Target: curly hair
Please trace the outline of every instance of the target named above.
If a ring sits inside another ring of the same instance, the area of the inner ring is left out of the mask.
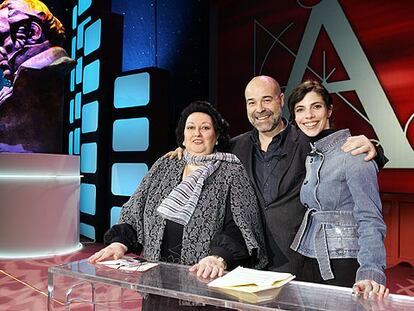
[[[186,148],[183,146],[184,138],[184,132],[185,126],[188,116],[195,112],[199,112],[207,114],[212,118],[213,126],[217,136],[217,141],[216,150],[219,151],[224,152],[228,151],[229,147],[230,137],[228,133],[229,124],[213,106],[209,102],[205,101],[196,101],[191,103],[183,110],[178,121],[175,133],[176,133],[176,143],[182,148]]]
[[[303,100],[307,93],[314,92],[320,95],[324,102],[328,110],[331,110],[333,106],[332,97],[326,89],[320,82],[312,80],[307,80],[300,84],[292,90],[292,92],[289,97],[288,102],[288,106],[290,114],[290,121],[293,121],[295,119],[295,115],[294,108],[297,103]]]

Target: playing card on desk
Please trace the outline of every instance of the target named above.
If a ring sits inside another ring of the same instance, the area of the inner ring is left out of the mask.
[[[98,262],[98,264],[101,264],[105,266],[119,270],[130,271],[134,271],[143,272],[148,270],[158,265],[158,263],[149,262],[145,261],[144,262],[142,261],[131,258],[123,258],[121,259],[113,260]]]

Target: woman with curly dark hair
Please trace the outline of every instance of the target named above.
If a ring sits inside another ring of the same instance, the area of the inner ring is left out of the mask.
[[[266,262],[263,245],[264,241],[256,198],[245,169],[238,158],[232,154],[225,152],[229,144],[228,124],[210,103],[202,101],[195,101],[185,108],[181,114],[176,131],[177,143],[185,149],[183,160],[161,157],[152,167],[128,202],[124,204],[118,224],[112,227],[105,235],[105,242],[110,245],[89,257],[90,262],[94,262],[121,257],[127,252],[142,253],[145,258],[154,261],[164,261],[190,265],[190,270],[203,278],[222,276],[225,269],[231,269],[241,264],[254,266],[259,268],[264,266]],[[149,299],[143,303],[145,310],[158,309],[160,300],[166,301],[164,305],[176,310],[182,308],[172,299],[150,295]]]

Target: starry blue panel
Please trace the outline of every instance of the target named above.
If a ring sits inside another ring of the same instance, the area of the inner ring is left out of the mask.
[[[183,52],[192,50],[186,48],[185,44],[189,42],[193,44],[197,44],[197,38],[192,38],[191,30],[194,28],[195,21],[187,16],[193,16],[198,19],[198,14],[182,14],[183,11],[188,12],[197,12],[198,8],[200,5],[200,1],[176,0],[178,1],[157,1],[157,27],[158,35],[157,39],[158,65],[162,68],[171,68],[174,66],[177,59],[190,59],[195,56],[190,54],[183,57]]]
[[[95,143],[85,143],[81,145],[81,162],[80,160],[81,168],[81,172],[84,173],[96,173],[97,165],[97,143],[93,142]]]
[[[95,215],[96,211],[96,186],[93,184],[81,183],[80,188],[80,211],[87,214],[94,215]]]
[[[114,151],[144,151],[148,149],[149,141],[149,119],[145,118],[136,118],[124,119],[116,120],[113,125],[113,136],[112,147]]]
[[[116,78],[115,82],[114,91],[114,104],[115,108],[124,108],[129,107],[144,106],[149,103],[150,91],[150,75],[146,72],[139,73],[120,77]]]
[[[83,74],[83,94],[87,94],[98,89],[99,87],[100,61],[96,60],[91,63],[85,66]]]
[[[148,170],[147,164],[142,163],[116,163],[112,165],[111,182],[111,190],[113,195],[131,196],[137,187],[141,182]]]
[[[145,67],[156,66],[155,57],[156,54],[155,49],[155,13],[156,1],[136,1],[112,0],[112,12],[123,15],[124,21],[124,29],[127,30],[123,32],[123,55],[122,59],[123,63],[123,71],[131,70]],[[175,15],[174,18],[170,17],[172,19],[176,19]]]
[[[90,103],[83,105],[82,110],[82,133],[85,133],[94,132],[97,130],[98,126],[99,109],[99,105],[98,101],[95,101]]]
[[[123,38],[123,71],[152,66],[156,66],[169,69],[176,66],[175,60],[183,58],[182,51],[192,51],[186,48],[185,44],[190,41],[196,44],[200,44],[197,36],[193,38],[191,31],[197,23],[204,23],[199,18],[200,14],[199,12],[204,9],[202,1],[179,0],[173,1],[164,0],[160,1],[151,0],[141,1],[112,0],[112,11],[123,15],[124,19],[124,28],[129,31],[124,31]],[[188,14],[182,14],[182,12],[194,12],[194,19],[188,18]],[[195,57],[195,55],[187,54],[188,58]],[[155,19],[155,7],[156,9],[157,19]],[[197,49],[201,48],[197,45]]]

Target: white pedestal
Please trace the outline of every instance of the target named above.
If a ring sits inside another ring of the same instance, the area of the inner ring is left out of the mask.
[[[0,258],[16,258],[41,257],[73,252],[81,248],[79,241],[79,206],[80,184],[79,164],[80,160],[78,156],[74,156],[50,154],[24,154],[2,153],[0,157]]]

